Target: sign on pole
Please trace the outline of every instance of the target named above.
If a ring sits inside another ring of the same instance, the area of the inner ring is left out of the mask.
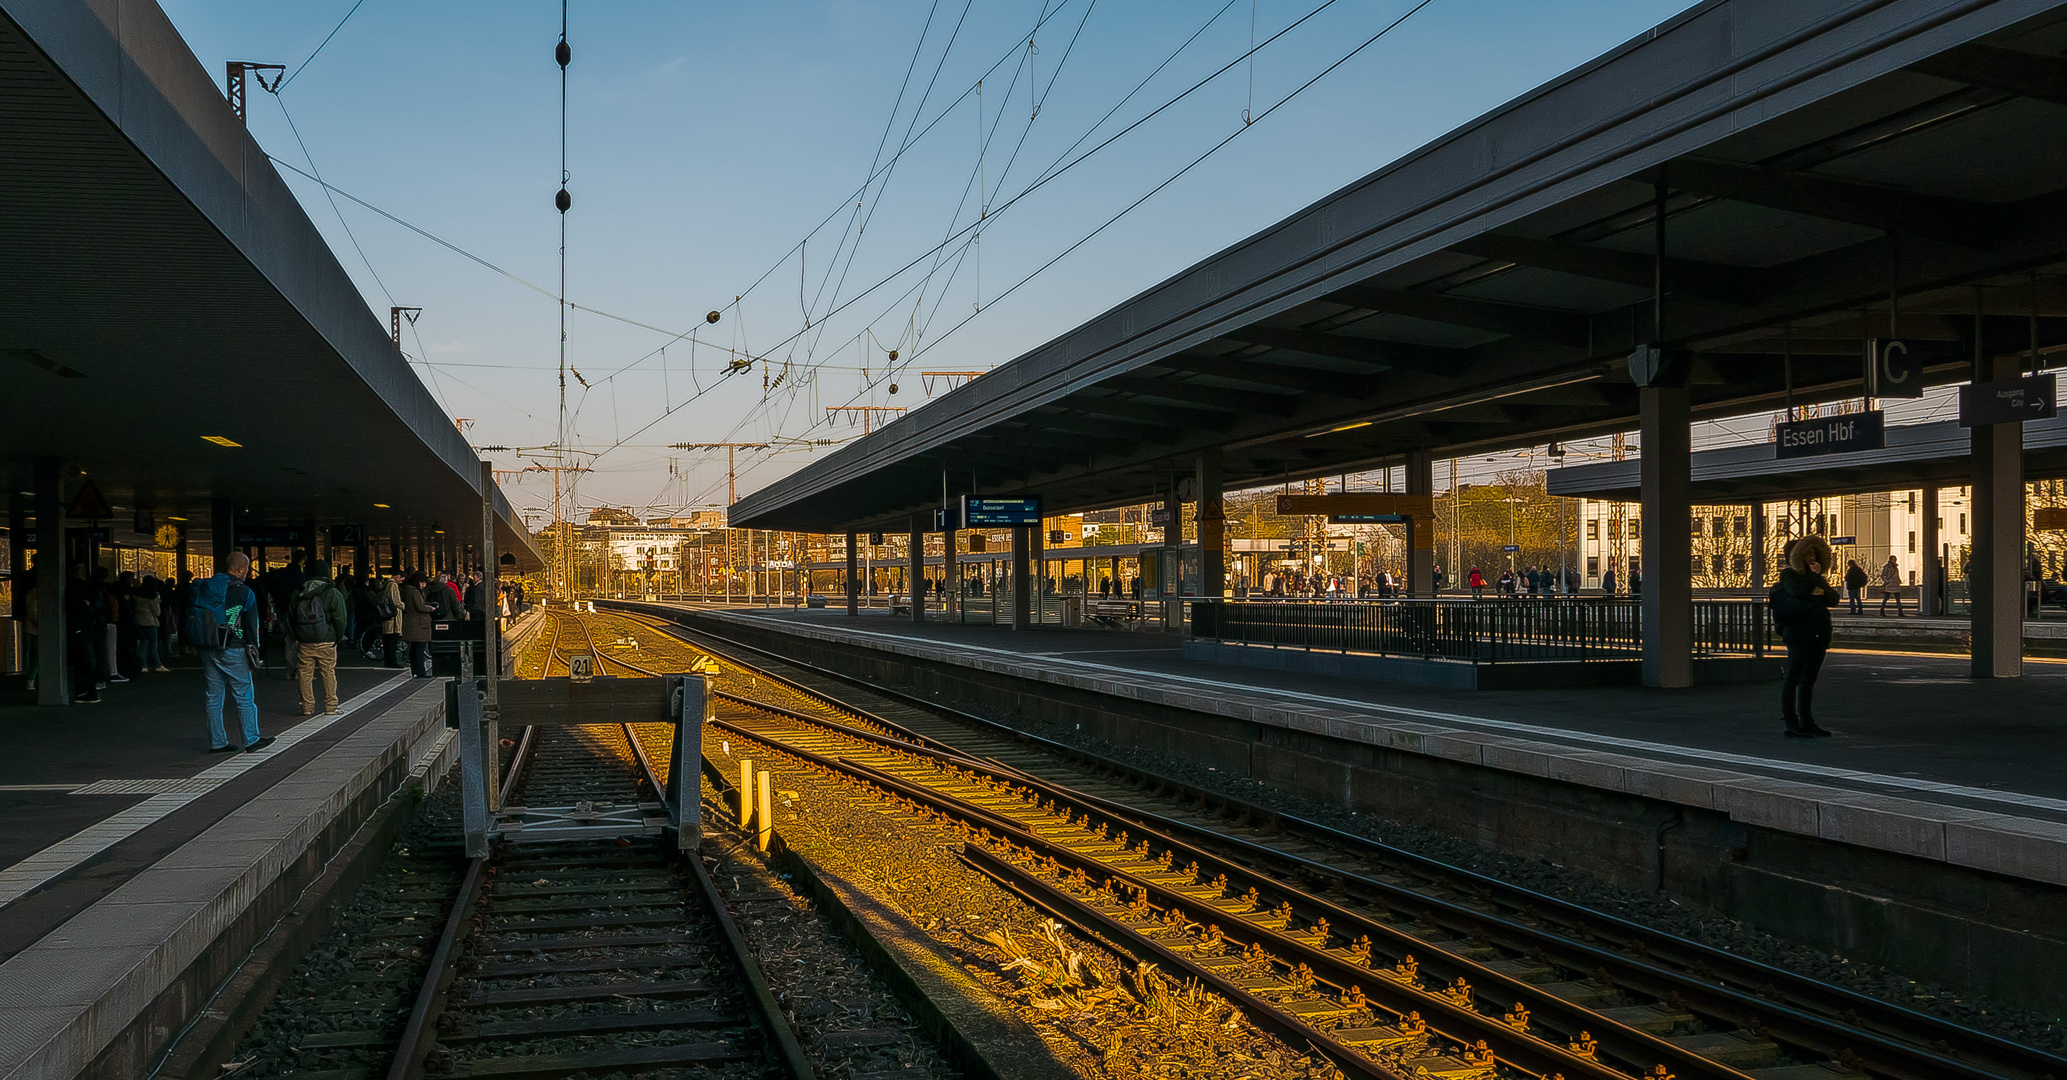
[[[1865,362],[1866,366],[1865,392],[1868,397],[1920,398],[1924,395],[1924,364],[1922,356],[1912,352],[1908,342],[1897,339],[1871,339],[1866,344]]]
[[[2056,376],[2049,373],[2036,376],[1962,386],[1960,392],[1960,427],[1973,427],[2053,418],[2057,413]]]
[[[294,547],[305,547],[309,542],[309,536],[301,526],[240,526],[235,529],[233,542],[235,546]]]
[[[963,522],[968,528],[1040,525],[1042,516],[1040,498],[1005,499],[964,496],[962,500]]]
[[[1432,495],[1358,492],[1313,495],[1301,494],[1279,494],[1277,501],[1277,512],[1282,515],[1335,515],[1352,514],[1434,516],[1434,500]]]
[[[1885,440],[1885,416],[1880,410],[1781,423],[1777,426],[1774,444],[1776,460],[1883,449]]]

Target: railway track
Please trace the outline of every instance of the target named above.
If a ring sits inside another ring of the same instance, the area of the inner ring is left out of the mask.
[[[694,1069],[699,1075],[810,1078],[814,1072],[700,860],[682,860],[656,837],[612,837],[535,841],[518,834],[466,867],[387,1074],[393,1080],[421,1077],[549,1078]],[[526,729],[504,779],[505,808],[556,807],[572,822],[652,799],[664,783],[625,724]],[[547,669],[587,654],[598,670],[617,661],[598,650],[584,619],[553,611]]]
[[[1206,981],[1283,1037],[1320,1046],[1352,1075],[1635,1077],[1749,1077],[1784,1080],[2067,1077],[2067,1061],[2037,1050],[1322,826],[1231,800],[885,688],[865,684],[713,635],[647,619],[745,676],[721,682],[719,725],[725,730],[965,823],[985,837],[965,852],[969,863],[1033,902],[1123,949]]]

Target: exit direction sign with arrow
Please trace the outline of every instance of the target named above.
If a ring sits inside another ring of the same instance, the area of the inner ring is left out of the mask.
[[[2057,416],[2056,376],[2050,373],[2030,377],[1961,386],[1959,423],[1963,428],[2046,419]]]

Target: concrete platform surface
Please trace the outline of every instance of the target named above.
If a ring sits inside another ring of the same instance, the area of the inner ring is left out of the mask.
[[[238,768],[243,755],[210,754],[203,708],[204,675],[191,659],[164,673],[148,673],[102,690],[100,704],[40,707],[27,703],[26,695],[0,703],[0,814],[9,824],[0,834],[0,904],[6,904],[42,882],[23,862],[92,826],[111,821],[148,802],[154,810],[206,791]],[[278,736],[304,723],[292,674],[275,673],[255,680],[261,734]],[[403,673],[348,656],[339,662],[339,699],[342,707]],[[234,719],[225,721],[233,744],[240,740]]]
[[[140,1075],[288,901],[379,804],[401,789],[412,774],[438,769],[454,744],[442,723],[444,680],[413,680],[404,672],[361,669],[344,673],[342,715],[301,718],[289,688],[283,717],[279,682],[261,683],[261,728],[279,740],[256,754],[208,755],[198,714],[199,674],[191,671],[109,688],[100,707],[0,710],[0,777],[31,775],[51,784],[94,781],[99,790],[130,790],[129,807],[0,870],[0,1078]],[[102,800],[59,792],[53,798]]]
[[[851,619],[839,610],[698,609],[720,619],[1044,682],[1726,812],[1732,820],[2056,884],[2067,884],[2067,773],[2057,767],[2067,749],[2067,662],[2031,661],[2017,681],[1967,678],[1966,658],[1916,653],[1841,651],[1832,653],[1818,685],[1816,718],[1839,735],[1811,741],[1782,737],[1775,683],[1717,685],[1676,692],[1613,687],[1501,691],[1461,691],[1208,664],[1183,659],[1178,635],[1050,628],[1015,633],[1007,628],[913,623],[878,612]]]

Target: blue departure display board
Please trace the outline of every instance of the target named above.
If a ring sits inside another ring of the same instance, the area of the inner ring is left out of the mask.
[[[1038,525],[1042,518],[1040,498],[1005,499],[965,497],[963,501],[963,524],[970,528]]]

